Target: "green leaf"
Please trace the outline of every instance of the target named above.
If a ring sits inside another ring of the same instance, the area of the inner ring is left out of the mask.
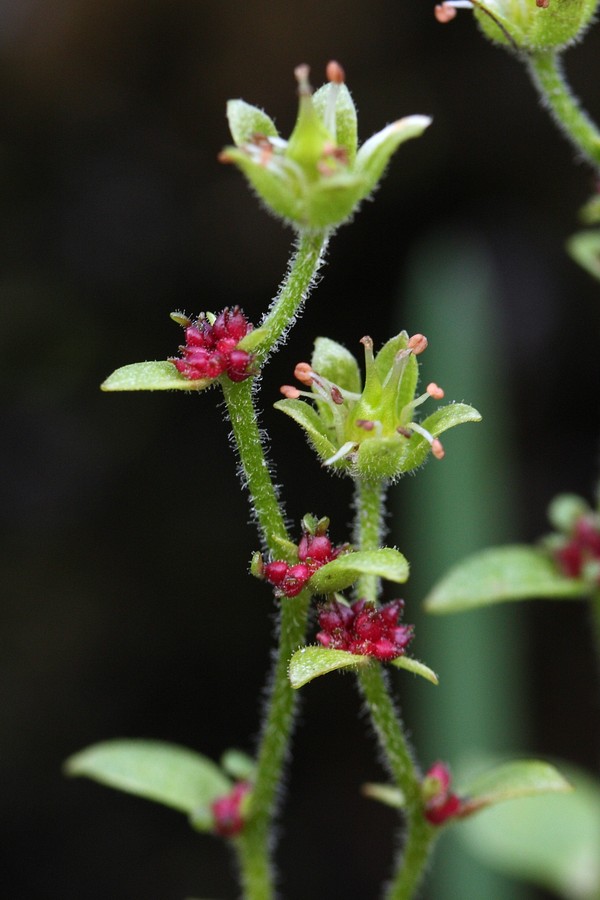
[[[278,137],[278,131],[273,121],[263,110],[240,99],[227,101],[227,117],[232,137],[237,147],[248,142],[256,135],[263,135],[267,137]]]
[[[294,653],[290,661],[288,671],[289,678],[292,688],[298,689],[315,678],[338,669],[368,665],[370,657],[355,654],[342,650],[329,649],[321,646],[308,646],[301,648]]]
[[[372,191],[381,177],[391,157],[395,151],[404,141],[420,136],[432,121],[428,116],[414,115],[398,120],[374,135],[363,144],[357,153],[355,170],[365,175],[368,187],[365,195]]]
[[[466,810],[473,812],[495,804],[520,797],[533,796],[541,794],[572,791],[572,786],[553,765],[543,761],[533,760],[518,760],[505,763],[481,775],[471,782],[461,793],[467,796]]]
[[[314,370],[341,388],[359,394],[361,390],[361,377],[358,363],[354,355],[342,345],[335,341],[324,337],[318,337],[315,341],[311,364]]]
[[[547,794],[513,801],[487,810],[482,814],[464,822],[455,831],[474,855],[484,863],[513,877],[528,880],[568,900],[598,900],[600,893],[600,783],[579,771],[562,765],[574,790],[569,793]]]
[[[259,348],[261,344],[269,335],[269,329],[260,327],[252,330],[245,335],[237,344],[237,348],[248,352],[252,352]]]
[[[582,582],[562,577],[558,572],[552,560],[541,551],[527,545],[511,545],[503,547],[486,549],[466,558],[455,566],[442,578],[425,599],[425,610],[434,613],[447,613],[468,610],[501,602],[534,598],[563,599],[576,599],[589,592],[589,588]]]
[[[591,275],[595,278],[600,280],[600,230],[594,230],[579,232],[570,237],[566,245],[567,251],[575,261]]]
[[[149,361],[123,366],[112,373],[101,385],[102,391],[136,391],[173,390],[196,391],[205,389],[214,383],[214,379],[204,379],[190,380],[181,375],[171,361]]]
[[[232,783],[211,760],[191,750],[174,744],[137,739],[117,739],[93,745],[69,758],[65,764],[65,773],[71,776],[83,776],[119,790],[155,801],[190,815],[199,806],[210,804],[218,797],[228,793]]]
[[[223,771],[235,780],[240,781],[252,780],[254,776],[256,768],[255,760],[245,753],[237,749],[233,748],[225,751],[220,760],[220,765]]]
[[[359,551],[346,553],[331,562],[327,563],[317,570],[311,578],[308,585],[311,591],[316,594],[327,594],[343,590],[351,585],[362,575],[370,575],[380,577],[396,583],[402,583],[407,580],[409,573],[409,564],[401,552],[388,547],[370,551]]]
[[[406,670],[422,677],[436,685],[439,683],[438,677],[434,671],[427,666],[416,659],[405,656],[400,656],[395,659],[391,660],[390,664],[400,669]]]

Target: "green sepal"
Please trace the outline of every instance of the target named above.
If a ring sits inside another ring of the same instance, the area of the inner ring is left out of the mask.
[[[482,417],[478,410],[468,404],[460,403],[451,403],[438,409],[424,420],[421,424],[433,437],[437,437],[451,428],[466,423],[477,423],[481,421]],[[411,439],[409,452],[407,458],[410,469],[423,462],[430,449],[429,443],[420,434],[414,434]],[[421,447],[422,442],[425,446]]]
[[[571,236],[566,244],[567,251],[574,260],[593,277],[600,280],[600,229],[591,230],[578,232]]]
[[[491,605],[501,602],[530,599],[577,599],[590,593],[590,587],[582,581],[563,577],[552,560],[541,550],[525,545],[508,545],[478,552],[466,558],[451,569],[435,586],[426,598],[424,604],[426,611],[433,613],[453,613]]]
[[[405,807],[406,803],[406,799],[404,793],[397,787],[389,784],[373,783],[364,783],[361,788],[361,794],[366,797],[377,801],[386,806],[396,809],[401,809]]]
[[[600,895],[600,783],[585,773],[572,767],[561,765],[574,789],[570,792],[552,793],[521,799],[489,809],[485,814],[464,822],[456,832],[472,854],[485,864],[514,878],[531,882],[566,900],[597,900]]]
[[[483,33],[491,40],[502,45],[529,52],[558,50],[568,46],[579,38],[591,22],[597,6],[597,0],[553,0],[545,9],[528,0],[486,0],[478,3],[474,10],[475,17]]]
[[[573,791],[572,786],[554,766],[544,761],[534,760],[517,760],[505,763],[479,776],[460,790],[461,795],[467,797],[462,807],[461,816],[469,815],[482,809],[515,798],[534,796],[541,794]]]
[[[299,195],[293,182],[289,178],[283,178],[277,169],[263,165],[252,158],[244,151],[235,147],[227,147],[221,152],[220,159],[225,162],[234,163],[243,173],[258,197],[264,204],[267,209],[291,221],[304,221],[306,217],[305,212],[305,199]]]
[[[339,343],[331,339],[319,336],[315,341],[311,362],[312,369],[342,389],[358,394],[361,390],[361,376],[358,362],[352,353]]]
[[[336,144],[344,149],[348,156],[348,161],[351,166],[354,162],[357,150],[357,117],[355,104],[348,89],[345,84],[337,85],[328,82],[315,92],[312,99],[314,107],[321,119],[325,122],[325,116],[331,92],[337,89],[337,95],[335,109]]]
[[[308,646],[298,649],[291,658],[288,669],[288,675],[292,688],[297,689],[316,678],[335,670],[345,668],[349,668],[368,665],[370,661],[369,657],[352,653],[348,651],[331,649],[320,646]]]
[[[66,761],[64,768],[66,775],[78,777],[82,776],[127,793],[155,801],[189,815],[198,807],[208,805],[220,796],[228,793],[232,786],[230,781],[213,761],[202,755],[186,748],[170,743],[137,739],[118,739],[93,745],[74,755]]]
[[[368,139],[359,149],[356,158],[355,171],[364,176],[365,180],[365,190],[363,197],[368,196],[375,187],[382,176],[392,155],[401,144],[410,139],[420,136],[431,123],[431,117],[420,115],[412,115],[396,121]]]
[[[240,99],[228,101],[226,111],[230,131],[235,144],[238,147],[246,143],[258,134],[267,137],[278,137],[279,133],[273,121],[263,110]]]
[[[252,352],[256,350],[269,335],[269,329],[265,328],[255,328],[247,333],[237,344],[237,349],[243,350],[247,352]]]
[[[336,559],[324,565],[315,572],[310,579],[308,586],[313,594],[330,594],[337,591],[341,591],[350,586],[360,577],[366,575],[380,577],[395,583],[403,583],[407,580],[409,573],[409,565],[404,556],[397,549],[385,547],[379,549],[350,552],[343,554]]]
[[[439,680],[437,674],[430,668],[418,660],[407,656],[402,655],[390,661],[390,664],[397,668],[402,669],[424,678],[435,685],[439,685]]]
[[[274,408],[285,413],[304,429],[309,441],[321,459],[325,461],[335,454],[337,449],[331,442],[321,419],[316,409],[300,399],[284,399],[274,403]],[[346,468],[348,464],[345,460],[340,460],[333,467],[338,468]]]
[[[588,505],[583,498],[573,494],[561,494],[554,497],[548,508],[548,518],[555,529],[568,535],[572,530],[577,522],[582,517],[591,515],[591,511]]]
[[[226,774],[236,781],[252,781],[254,777],[256,769],[256,763],[254,759],[247,754],[235,748],[230,748],[223,753],[220,760],[220,767]]]
[[[145,391],[168,390],[199,391],[207,388],[214,384],[214,379],[202,379],[190,380],[180,374],[173,363],[168,361],[150,361],[131,364],[121,367],[111,374],[101,385],[101,389],[106,392],[127,391]]]

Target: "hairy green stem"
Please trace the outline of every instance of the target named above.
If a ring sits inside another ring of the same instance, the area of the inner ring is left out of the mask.
[[[274,875],[271,861],[272,841],[271,828],[276,808],[277,795],[293,724],[296,697],[288,679],[288,664],[293,652],[304,642],[310,599],[310,592],[303,592],[295,598],[284,599],[281,610],[276,658],[257,758],[252,797],[247,822],[241,835],[236,841],[244,899],[249,900],[270,900],[275,896]],[[279,557],[283,556],[279,542],[288,538],[283,512],[269,469],[257,420],[252,383],[248,381],[235,384],[223,378],[223,391],[245,481],[265,546]],[[309,292],[321,262],[327,239],[326,233],[302,235],[281,289],[262,325],[266,335],[256,353],[259,364],[286,333]]]
[[[388,900],[408,900],[413,897],[423,875],[425,866],[435,835],[434,829],[424,817],[419,774],[391,698],[386,676],[380,664],[374,660],[370,665],[359,668],[358,674],[359,684],[367,705],[371,719],[384,752],[391,774],[404,796],[405,805],[406,835],[398,870],[387,891]]]
[[[278,548],[277,540],[287,540],[287,531],[282,511],[266,458],[257,419],[257,415],[253,400],[252,384],[250,380],[235,384],[223,378],[223,390],[230,422],[244,477],[264,543],[271,552],[276,552]]]
[[[405,797],[406,838],[397,872],[387,891],[390,900],[407,900],[412,897],[422,877],[435,832],[424,817],[419,770],[415,763],[400,720],[391,697],[387,678],[380,663],[375,661],[359,669],[356,675],[380,744],[384,752],[391,775]],[[380,546],[382,535],[385,486],[382,482],[359,480],[357,484],[356,513],[356,539],[361,550],[373,550]],[[371,576],[363,576],[358,582],[357,595],[371,602],[376,601],[378,593],[378,580]]]
[[[356,485],[356,507],[355,540],[361,550],[374,550],[379,548],[382,540],[383,516],[383,510],[385,498],[385,484],[379,480],[369,481],[362,479],[358,479]],[[376,576],[368,575],[362,575],[357,582],[356,591],[356,596],[365,599],[370,602],[377,602],[379,581]]]
[[[539,51],[526,56],[526,60],[530,76],[541,97],[544,104],[549,110],[556,123],[576,150],[596,171],[600,171],[600,131],[596,125],[582,109],[577,99],[573,94],[563,74],[560,56],[554,51]]]
[[[269,311],[260,326],[265,332],[265,336],[256,352],[258,361],[262,362],[280,339],[286,335],[309,292],[322,261],[328,241],[328,232],[306,232],[299,236],[296,252],[290,263],[289,270],[282,286]]]

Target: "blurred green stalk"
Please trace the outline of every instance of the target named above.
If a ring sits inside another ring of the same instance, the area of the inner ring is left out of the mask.
[[[411,561],[411,577],[406,590],[407,603],[406,620],[417,624],[414,653],[440,675],[440,687],[411,683],[408,718],[420,760],[425,769],[438,758],[450,763],[456,772],[475,755],[525,751],[528,739],[523,727],[525,701],[522,626],[523,607],[514,605],[452,616],[425,616],[419,608],[426,593],[445,570],[471,552],[490,545],[519,539],[514,501],[516,492],[510,445],[511,420],[504,388],[508,375],[500,325],[495,314],[491,265],[478,241],[454,233],[437,235],[418,248],[411,263],[402,320],[393,324],[428,336],[429,348],[422,359],[423,383],[436,380],[450,396],[472,404],[484,415],[482,424],[454,430],[444,441],[446,456],[442,462],[431,459],[417,477],[405,480],[393,494],[393,539]],[[524,887],[488,871],[466,854],[452,828],[439,841],[428,882],[428,896],[437,900],[521,900],[529,894]]]

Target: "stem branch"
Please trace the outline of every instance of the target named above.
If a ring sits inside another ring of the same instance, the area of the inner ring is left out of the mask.
[[[248,818],[242,834],[236,841],[244,897],[248,900],[271,900],[275,893],[271,854],[273,842],[271,828],[276,809],[277,794],[293,724],[296,698],[287,675],[288,662],[293,653],[304,640],[310,600],[310,592],[303,592],[296,597],[282,602],[275,664],[269,691],[266,715],[257,756],[256,772]],[[252,382],[248,380],[236,384],[223,377],[222,386],[243,473],[255,512],[264,545],[273,553],[282,556],[279,541],[288,537],[283,513],[267,461],[257,419]],[[263,363],[268,354],[287,332],[314,282],[327,241],[327,234],[302,234],[285,280],[262,325],[267,333],[256,352],[258,364]]]
[[[541,97],[544,104],[549,110],[556,123],[576,150],[595,170],[600,172],[600,130],[581,107],[577,99],[573,94],[563,74],[560,56],[554,51],[539,51],[529,55],[526,60],[530,76]]]

